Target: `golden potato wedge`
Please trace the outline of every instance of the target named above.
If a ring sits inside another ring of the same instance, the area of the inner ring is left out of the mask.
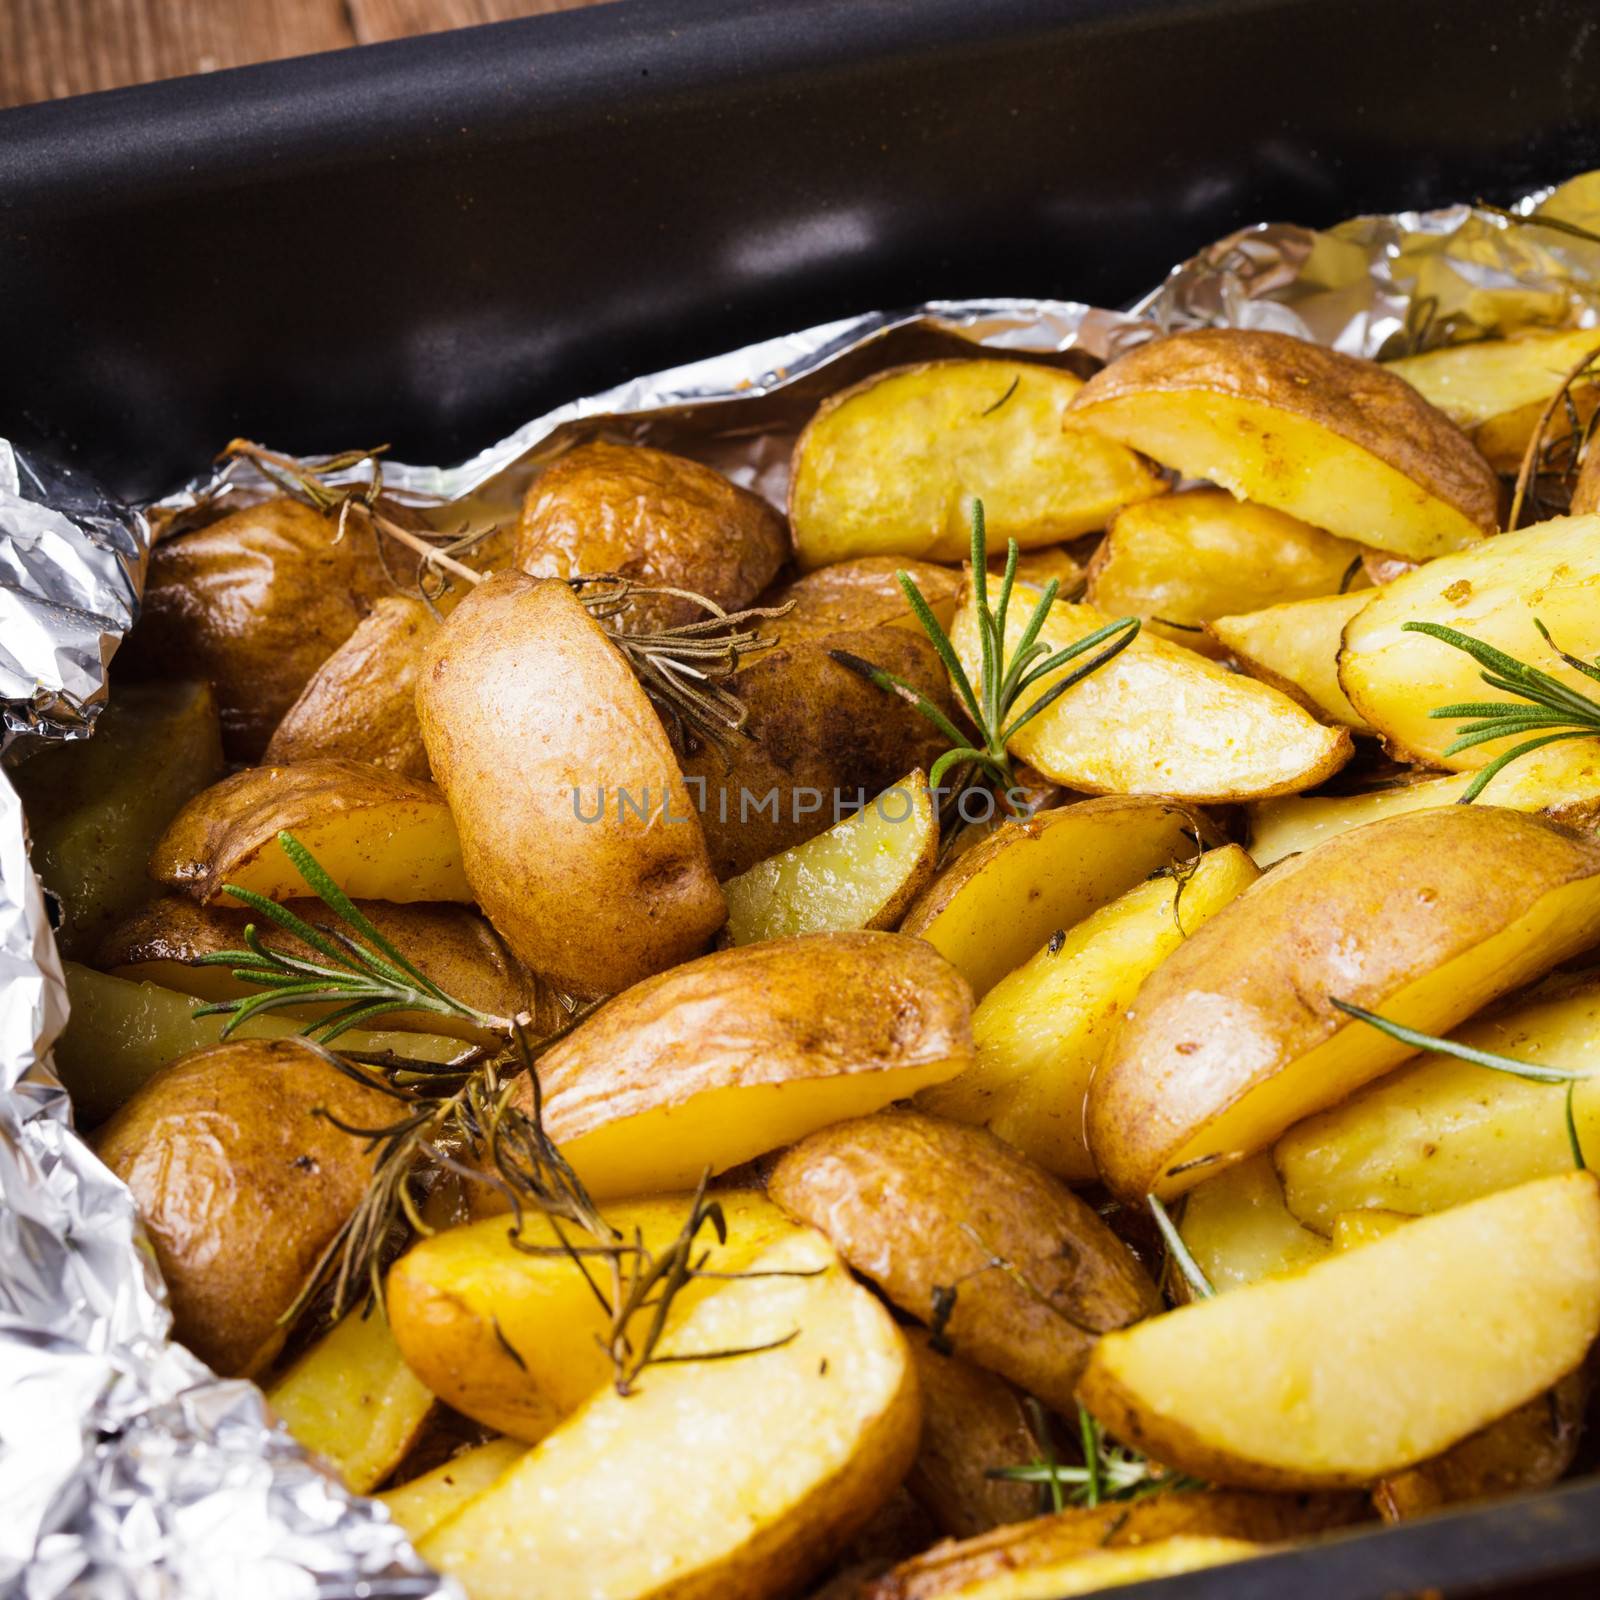
[[[675,588],[704,596],[730,611],[746,606],[770,583],[789,554],[783,518],[768,502],[699,462],[646,446],[596,440],[568,451],[538,476],[528,490],[516,528],[515,565],[535,577],[558,579],[614,573],[645,586]],[[638,597],[621,620],[631,632],[652,632],[701,619],[706,613],[692,601],[663,593]]]
[[[1287,513],[1330,533],[1408,557],[1427,559],[1474,543],[1498,527],[1499,484],[1494,472],[1459,428],[1401,379],[1376,365],[1278,332],[1204,328],[1141,344],[1096,375],[1075,398],[1066,422],[1130,446],[1188,477],[1205,479],[1244,499]]]
[[[1119,655],[1057,699],[1011,739],[1008,748],[1054,782],[1087,793],[1157,793],[1195,802],[1229,802],[1299,791],[1324,780],[1347,762],[1353,749],[1348,732],[1320,725],[1301,706],[1268,685],[1237,674],[1182,647],[1142,632]],[[1038,637],[1053,651],[1073,643],[1114,620],[1086,604],[1056,604]],[[963,666],[976,682],[982,659],[977,614],[968,592],[954,620],[950,636]],[[1006,658],[1017,650],[1038,592],[1017,586],[1006,622]],[[1018,697],[1018,713],[1049,692],[1055,683],[1084,664],[1071,661]]]
[[[1583,693],[1595,685],[1562,659],[1539,634],[1535,621],[1542,622],[1562,649],[1588,660],[1600,652],[1600,517],[1568,517],[1508,533],[1473,549],[1434,561],[1390,583],[1346,625],[1339,660],[1339,681],[1360,715],[1382,734],[1391,752],[1407,760],[1458,771],[1474,770],[1517,743],[1515,738],[1492,741],[1446,756],[1459,722],[1430,716],[1435,707],[1504,697],[1485,688],[1478,664],[1464,652],[1427,634],[1405,631],[1405,623],[1417,621],[1448,625],[1536,667]]]
[[[1345,694],[1338,679],[1338,657],[1345,625],[1374,597],[1368,589],[1297,600],[1238,615],[1218,617],[1207,623],[1207,634],[1250,675],[1280,690],[1320,718],[1367,734],[1372,731]]]
[[[815,934],[723,950],[646,981],[610,1001],[539,1059],[544,1125],[596,1199],[691,1190],[707,1170],[717,1173],[805,1136],[818,1127],[868,1113],[961,1071],[971,1060],[970,991],[958,973],[925,943],[890,932]]]
[[[1242,501],[1221,489],[1197,489],[1138,503],[1120,510],[1089,564],[1085,599],[1108,616],[1136,615],[1144,619],[1146,630],[1209,656],[1221,653],[1203,626],[1216,618],[1285,602],[1335,594],[1354,567],[1359,568],[1361,547],[1265,506]]]
[[[1521,1186],[1411,1224],[1385,1239],[1321,1261],[1288,1278],[1268,1280],[1184,1307],[1099,1340],[1079,1386],[1084,1404],[1115,1435],[1173,1467],[1215,1483],[1250,1488],[1332,1488],[1367,1484],[1428,1459],[1521,1405],[1579,1367],[1600,1329],[1600,1187],[1590,1172],[1574,1172]]]
[[[920,1448],[907,1482],[912,1495],[931,1512],[944,1534],[965,1539],[999,1526],[1031,1519],[1039,1510],[1037,1487],[987,1476],[990,1469],[1024,1464],[1037,1459],[1039,1448],[1021,1398],[1009,1384],[993,1374],[935,1347],[935,1336],[923,1329],[906,1329],[922,1399],[923,1423]]]
[[[391,596],[379,599],[350,635],[318,668],[275,728],[263,754],[263,765],[286,765],[329,756],[370,763],[416,779],[429,779],[430,770],[415,710],[415,682],[421,660],[439,625],[434,612],[419,599]]]
[[[734,945],[803,933],[892,929],[935,872],[941,833],[924,773],[919,770],[875,798],[871,804],[817,836],[760,863],[722,885],[729,906],[728,937]]]
[[[1007,973],[1021,967],[1057,930],[1071,927],[1150,876],[1189,859],[1201,845],[1219,842],[1210,821],[1180,804],[1158,799],[1119,796],[1098,798],[1038,811],[1025,820],[1006,821],[945,869],[908,911],[900,930],[928,941],[960,971],[980,999]]]
[[[1387,1236],[1412,1219],[1409,1214],[1385,1209],[1364,1209],[1339,1213],[1335,1218],[1329,1242],[1333,1250],[1340,1253],[1372,1243]],[[1282,1204],[1282,1188],[1274,1173],[1274,1183]],[[1253,1166],[1265,1158],[1257,1157],[1245,1166]]]
[[[1293,1273],[1330,1254],[1329,1242],[1300,1223],[1288,1210],[1270,1156],[1262,1153],[1197,1186],[1185,1197],[1179,1234],[1198,1266],[1218,1293],[1272,1277]]]
[[[218,1015],[193,1017],[201,998],[148,982],[134,982],[68,961],[63,963],[69,1007],[68,1023],[52,1049],[55,1069],[71,1096],[78,1128],[95,1128],[142,1088],[160,1069],[194,1051],[218,1043],[228,1018]],[[386,1052],[434,1062],[451,1061],[471,1048],[458,1037],[408,1031],[352,1029],[340,1036],[341,1049],[380,1054]],[[234,1035],[241,1038],[285,1038],[293,1035],[305,1024],[277,1013],[253,1016]]]
[[[222,776],[224,770],[216,706],[208,685],[190,682],[120,686],[102,712],[89,739],[42,748],[11,773],[27,819],[33,867],[61,910],[54,937],[64,956],[86,959],[109,929],[150,895],[145,864],[160,834],[187,800]]]
[[[1342,1213],[1384,1209],[1410,1214],[1431,1213],[1571,1167],[1572,1157],[1565,1126],[1565,1088],[1516,1078],[1441,1054],[1428,1052],[1345,1102],[1290,1129],[1272,1151],[1290,1209],[1306,1226],[1329,1234]],[[1556,999],[1537,999],[1471,1022],[1450,1035],[1460,1043],[1538,1065],[1581,1070],[1600,1059],[1600,987],[1589,987]],[[1575,1123],[1584,1149],[1600,1153],[1600,1076],[1578,1081],[1572,1104]]]
[[[1061,419],[1084,384],[1068,372],[1032,363],[981,359],[940,361],[884,371],[826,401],[795,444],[788,511],[797,560],[805,570],[860,556],[885,554],[957,562],[969,553],[972,499],[983,499],[991,544],[1002,549],[1011,538],[1025,548],[1051,544],[1103,528],[1118,507],[1162,493],[1165,483],[1134,451],[1093,436],[1064,436]]]
[[[100,1131],[95,1142],[100,1159],[129,1187],[156,1252],[173,1313],[175,1335],[219,1373],[248,1375],[272,1360],[285,1335],[279,1322],[321,1254],[366,1190],[375,1158],[364,1140],[346,1134],[318,1112],[319,1107],[356,1126],[382,1126],[393,1120],[393,1102],[385,1095],[352,1080],[318,1047],[299,1039],[249,1039],[213,1045],[182,1058],[153,1076]]]
[[[1390,818],[1344,833],[1278,867],[1191,936],[1148,980],[1093,1079],[1088,1102],[1088,1143],[1106,1184],[1124,1198],[1177,1194],[1233,1161],[1266,1147],[1295,1122],[1342,1099],[1403,1061],[1412,1050],[1338,1010],[1336,999],[1435,1034],[1594,943],[1600,932],[1600,845],[1543,819],[1495,808],[1452,806]]]
[[[418,679],[417,710],[430,761],[460,831],[461,865],[474,897],[515,954],[566,992],[587,998],[612,993],[698,953],[725,922],[727,908],[710,869],[706,845],[661,721],[620,651],[564,583],[501,572],[461,601],[430,646]]]
[[[382,1314],[354,1311],[344,1317],[265,1390],[274,1413],[300,1445],[329,1464],[348,1489],[364,1495],[398,1467],[425,1424],[435,1403],[433,1394],[409,1369]]]
[[[627,1399],[605,1389],[419,1546],[426,1561],[459,1581],[475,1600],[523,1600],[531,1573],[559,1573],[564,1592],[627,1600],[764,1600],[794,1591],[895,1492],[915,1453],[920,1419],[916,1381],[904,1340],[885,1309],[850,1277],[820,1236],[802,1229],[759,1257],[751,1270],[779,1275],[734,1279],[696,1306],[669,1344],[673,1354],[755,1349],[741,1359],[692,1361],[652,1369]],[[626,1485],[627,1516],[618,1516],[618,1490]]]
[[[988,1132],[915,1112],[895,1112],[827,1126],[781,1155],[768,1178],[768,1193],[791,1215],[825,1231],[850,1265],[877,1284],[893,1303],[943,1334],[956,1353],[1009,1379],[1059,1411],[1071,1414],[1077,1382],[1096,1335],[1152,1314],[1161,1306],[1155,1288],[1129,1250],[1084,1201]]]
[[[519,1230],[499,1216],[444,1231],[416,1243],[391,1267],[386,1284],[386,1310],[399,1348],[416,1376],[452,1408],[516,1439],[535,1444],[613,1377],[613,1366],[601,1340],[608,1327],[607,1313],[573,1259],[559,1253],[560,1236],[546,1218],[526,1211]],[[709,1226],[699,1238],[709,1272],[738,1272],[779,1239],[795,1229],[778,1207],[752,1191],[730,1191],[719,1197],[728,1235],[721,1245]],[[675,1242],[690,1212],[690,1197],[672,1196],[607,1207],[606,1220],[625,1238],[639,1237],[648,1251],[659,1254]],[[673,1299],[667,1337],[717,1281],[707,1278],[688,1282]]]
[[[171,821],[151,852],[149,871],[156,882],[182,890],[202,904],[234,904],[223,888],[229,882],[280,902],[306,896],[307,884],[277,843],[280,831],[290,832],[306,847],[341,888],[352,897],[396,902],[472,900],[456,825],[438,787],[364,763],[326,758],[286,767],[261,767],[238,772],[194,796]]]
[[[999,981],[978,1005],[972,1021],[976,1054],[972,1067],[955,1078],[922,1092],[917,1103],[936,1114],[984,1126],[1069,1183],[1093,1181],[1097,1175],[1084,1135],[1084,1109],[1090,1082],[1118,1022],[1149,975],[1185,939],[1259,876],[1249,856],[1236,844],[1201,855],[1183,877],[1171,874],[1142,882],[1068,930],[1056,933],[1028,962]]]
[[[463,1452],[430,1471],[393,1488],[375,1497],[386,1507],[391,1518],[416,1545],[493,1484],[527,1453],[528,1446],[518,1440],[498,1437]]]

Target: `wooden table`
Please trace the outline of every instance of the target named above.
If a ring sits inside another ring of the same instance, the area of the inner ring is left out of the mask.
[[[579,7],[598,0],[0,0],[0,107],[457,27]]]

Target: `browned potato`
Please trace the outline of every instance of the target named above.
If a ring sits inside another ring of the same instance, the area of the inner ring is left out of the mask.
[[[898,582],[897,574],[903,570],[913,580],[939,620],[946,625],[954,613],[962,582],[960,569],[907,557],[865,556],[821,567],[778,587],[762,598],[762,605],[794,607],[784,616],[762,624],[762,632],[790,645],[804,639],[824,639],[842,632],[858,632],[883,626],[896,626],[922,632]]]
[[[383,1126],[395,1119],[393,1100],[346,1077],[320,1048],[298,1038],[221,1043],[192,1053],[160,1071],[99,1131],[95,1146],[103,1162],[129,1186],[150,1237],[168,1290],[176,1336],[222,1375],[256,1373],[272,1359],[285,1336],[278,1320],[299,1293],[312,1267],[364,1194],[375,1161],[365,1142],[336,1128],[317,1107],[357,1126]]]
[[[780,1156],[768,1180],[769,1195],[794,1216],[826,1232],[849,1264],[876,1283],[894,1303],[944,1334],[957,1353],[1004,1376],[1057,1409],[1071,1413],[1078,1381],[1098,1333],[1125,1326],[1161,1309],[1156,1289],[1126,1247],[1083,1200],[988,1132],[914,1112],[896,1112],[825,1127]]]
[[[393,596],[380,599],[351,635],[320,666],[274,730],[263,757],[265,764],[286,764],[328,756],[368,762],[414,778],[428,779],[430,771],[415,711],[415,679],[424,651],[440,624],[421,600]]]
[[[431,764],[460,831],[462,865],[474,896],[515,954],[566,992],[586,997],[612,993],[698,953],[726,920],[726,904],[710,870],[706,846],[663,726],[623,656],[565,584],[504,572],[485,581],[459,604],[430,646],[418,681],[417,710]]]
[[[548,579],[615,573],[644,585],[680,588],[701,595],[730,610],[744,607],[770,583],[789,553],[784,520],[770,504],[704,465],[654,448],[598,440],[572,449],[543,472],[529,488],[516,529],[516,565],[531,575]],[[623,619],[630,631],[649,632],[700,619],[705,613],[691,601],[665,595],[641,597]]]
[[[380,549],[380,536],[360,519],[351,519],[342,538],[337,537],[337,520],[290,498],[274,498],[158,543],[152,553],[141,618],[130,639],[130,658],[169,675],[202,676],[211,681],[221,714],[225,747],[232,759],[258,760],[273,730],[325,659],[349,637],[377,600],[414,578],[417,560],[397,544]]]

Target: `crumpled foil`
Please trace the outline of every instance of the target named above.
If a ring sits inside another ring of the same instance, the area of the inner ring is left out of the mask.
[[[67,1097],[50,1071],[48,1050],[67,1018],[64,985],[39,886],[28,866],[20,804],[0,771],[0,1507],[0,1596],[227,1597],[455,1597],[456,1587],[430,1573],[377,1505],[346,1493],[273,1424],[253,1384],[219,1379],[172,1340],[163,1288],[128,1195],[73,1131]],[[603,430],[691,454],[782,503],[792,438],[823,396],[886,366],[979,347],[1095,363],[1165,331],[1221,325],[1281,330],[1354,354],[1384,358],[1520,328],[1600,325],[1600,242],[1523,218],[1600,228],[1600,172],[1525,198],[1503,215],[1468,207],[1356,219],[1323,232],[1276,223],[1244,229],[1202,251],[1126,311],[1021,299],[930,303],[907,312],[856,316],[646,377],[557,408],[464,463],[447,469],[384,462],[384,487],[454,527],[486,526],[507,514],[537,471],[576,438]],[[151,534],[143,513],[111,502],[82,477],[18,455],[0,439],[0,728],[13,756],[31,739],[84,737],[105,697],[107,664],[135,615]],[[237,462],[206,475],[152,509],[179,517],[202,496],[255,498],[266,486],[254,469]]]

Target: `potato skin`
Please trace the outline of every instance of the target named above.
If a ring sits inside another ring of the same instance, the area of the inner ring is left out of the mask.
[[[786,644],[885,626],[896,626],[920,631],[920,626],[897,582],[897,572],[906,571],[941,621],[948,624],[963,586],[960,569],[927,561],[889,556],[865,556],[820,567],[770,591],[760,599],[763,606],[793,605],[787,615],[763,623],[761,632]]]
[[[417,710],[430,762],[458,825],[465,875],[486,915],[520,958],[571,995],[607,995],[697,954],[726,920],[726,907],[663,726],[623,658],[564,583],[501,572],[463,599],[430,646],[418,681]],[[650,809],[650,823],[625,811],[617,791],[625,791]],[[584,819],[601,789],[600,815]]]
[[[699,594],[732,611],[748,604],[775,577],[789,550],[783,518],[769,503],[703,464],[650,447],[596,441],[577,447],[552,464],[529,488],[516,528],[515,561],[520,570],[547,579],[616,572],[643,585],[677,587]],[[690,601],[664,595],[642,597],[621,620],[630,631],[644,633],[697,620],[705,614]]]
[[[158,1072],[99,1132],[95,1146],[102,1161],[129,1186],[155,1248],[173,1311],[176,1336],[222,1375],[251,1374],[269,1361],[284,1338],[277,1319],[295,1299],[314,1263],[362,1197],[375,1162],[363,1140],[345,1133],[314,1111],[319,1106],[355,1126],[383,1126],[394,1120],[394,1101],[342,1074],[320,1048],[300,1039],[229,1041],[194,1052]]]
[[[807,1137],[780,1157],[768,1179],[768,1194],[790,1214],[827,1234],[851,1266],[877,1284],[893,1303],[933,1327],[940,1318],[936,1302],[956,1290],[943,1330],[956,1353],[1011,1380],[1062,1413],[1072,1414],[1077,1383],[1098,1334],[1128,1325],[1162,1309],[1157,1290],[1127,1249],[1085,1202],[988,1132],[915,1112],[890,1112],[833,1125]],[[989,1265],[997,1257],[1015,1270]]]

